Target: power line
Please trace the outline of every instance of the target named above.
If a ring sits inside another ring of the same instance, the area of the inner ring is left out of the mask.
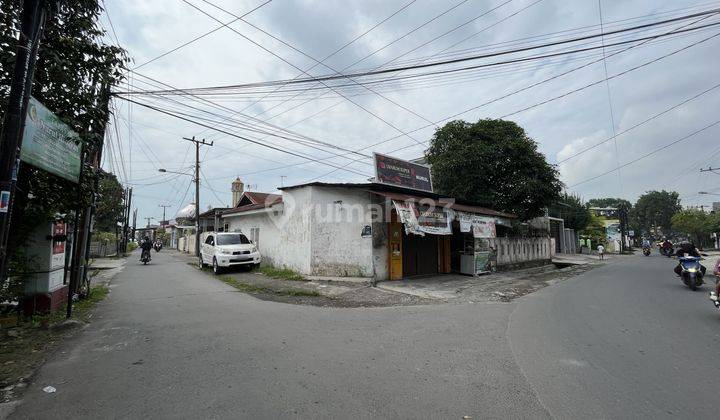
[[[720,124],[720,120],[716,120],[716,121],[683,137],[654,150],[643,155],[616,168],[610,170],[598,175],[591,177],[579,182],[572,185],[568,188],[573,188],[577,186],[591,181],[611,173],[615,171],[620,168],[628,166],[661,151],[666,149],[676,144],[686,140],[708,129]]]
[[[211,34],[216,32],[221,29],[245,17],[271,2],[273,0],[267,0],[249,11],[240,16],[196,37],[167,51],[167,52],[161,54],[136,66],[128,71],[134,71],[140,68],[181,49],[201,39],[206,37]]]
[[[704,16],[719,14],[720,8],[664,20],[596,34],[581,36],[547,43],[483,54],[474,55],[448,60],[437,61],[428,63],[382,69],[348,74],[320,76],[294,80],[279,80],[267,82],[238,85],[229,85],[208,87],[179,89],[150,92],[153,93],[168,93],[181,91],[185,93],[200,90],[204,90],[265,86],[281,83],[292,83],[321,82],[352,77],[356,78],[374,75],[446,65],[518,53],[554,46],[563,45],[610,35],[639,30]],[[602,48],[602,46],[587,49],[573,50],[573,52],[585,51]],[[642,38],[624,42],[622,44],[641,41]],[[617,43],[615,45],[622,45]]]
[[[649,122],[671,111],[720,87],[720,83],[718,83],[709,88],[666,109],[649,117],[642,121],[614,135],[591,146],[573,154],[557,162],[557,166],[585,153],[596,148],[605,143],[612,140]]]

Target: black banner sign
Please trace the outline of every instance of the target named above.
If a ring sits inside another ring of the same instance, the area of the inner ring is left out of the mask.
[[[433,191],[431,181],[430,168],[426,166],[374,153],[376,176],[376,182],[384,184],[394,185],[414,189],[431,192]]]

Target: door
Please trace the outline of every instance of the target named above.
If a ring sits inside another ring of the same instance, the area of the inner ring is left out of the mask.
[[[212,258],[214,254],[214,239],[213,235],[209,235],[204,242],[201,247],[201,258],[204,263],[212,263]]]
[[[389,276],[390,280],[398,280],[403,278],[403,255],[402,248],[403,244],[402,237],[402,223],[396,222],[391,222],[388,224],[389,238],[388,242],[389,246]]]
[[[438,238],[438,272],[444,274],[451,273],[451,236],[447,235],[448,236],[442,236]]]

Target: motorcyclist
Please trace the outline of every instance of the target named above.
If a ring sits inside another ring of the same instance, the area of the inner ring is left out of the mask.
[[[684,241],[680,245],[675,255],[679,258],[687,256],[697,257],[700,258],[701,256],[695,245],[691,242]],[[682,269],[681,265],[680,260],[674,270],[677,275],[680,276]],[[701,264],[701,270],[703,277],[706,272],[706,267]]]
[[[714,270],[714,274],[716,277],[716,288],[715,292],[711,292],[710,298],[714,303],[716,307],[720,308],[720,301],[718,297],[720,294],[720,257],[717,261]]]
[[[667,238],[665,238],[661,246],[662,251],[668,252],[668,251],[672,252],[673,245],[672,244]]]
[[[643,249],[650,248],[651,246],[650,240],[648,238],[644,238],[642,243],[642,247]]]
[[[144,236],[139,247],[142,249],[140,262],[142,260],[146,253],[149,262],[151,260],[151,256],[150,251],[152,248],[152,242],[148,236]]]

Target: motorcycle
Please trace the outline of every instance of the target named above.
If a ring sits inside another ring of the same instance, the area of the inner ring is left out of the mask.
[[[693,291],[703,284],[703,275],[700,262],[701,258],[697,257],[688,256],[686,257],[680,257],[681,277],[684,283]]]
[[[158,252],[162,249],[162,244],[160,242],[156,242],[153,246],[153,247],[157,253]]]
[[[651,252],[650,247],[643,247],[643,249],[642,251],[644,256],[650,256]]]
[[[674,250],[672,247],[664,248],[661,247],[660,250],[661,255],[669,257],[672,257],[674,254]]]
[[[147,251],[143,250],[142,253],[141,257],[141,261],[145,266],[150,260],[150,254],[149,250]]]

